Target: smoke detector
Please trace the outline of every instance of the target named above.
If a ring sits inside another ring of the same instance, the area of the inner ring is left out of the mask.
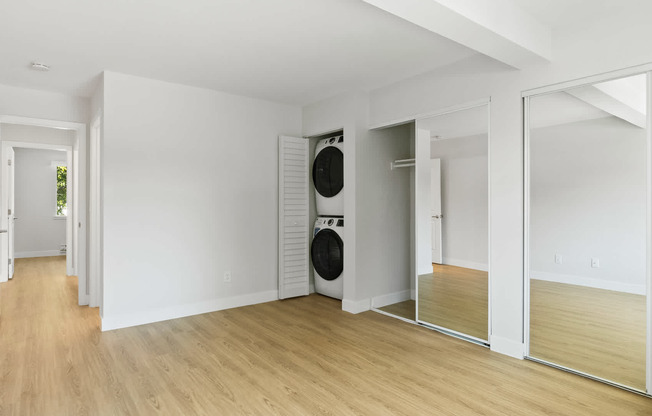
[[[50,66],[47,65],[42,63],[36,62],[32,62],[31,67],[34,70],[39,71],[46,72],[50,70]]]

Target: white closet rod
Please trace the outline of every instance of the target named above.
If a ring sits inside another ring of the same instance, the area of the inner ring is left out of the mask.
[[[391,162],[390,167],[392,171],[396,168],[400,168],[411,167],[415,166],[415,161],[414,157],[409,159],[402,159]]]

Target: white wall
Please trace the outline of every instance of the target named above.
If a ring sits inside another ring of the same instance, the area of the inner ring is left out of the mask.
[[[431,157],[441,159],[441,183],[442,205],[442,241],[443,263],[452,265],[480,270],[488,270],[488,136],[485,134],[444,140],[431,141]]]
[[[358,181],[365,186],[358,186],[358,206],[363,215],[359,216],[357,221],[360,232],[357,237],[365,241],[357,251],[358,270],[363,270],[368,284],[361,292],[363,296],[372,298],[374,307],[381,307],[387,304],[409,299],[411,295],[411,265],[412,261],[411,250],[412,242],[411,237],[410,220],[412,215],[410,202],[411,192],[410,176],[411,168],[389,169],[392,161],[411,157],[410,146],[413,141],[411,125],[404,125],[391,128],[370,131],[364,143],[364,148],[359,149],[359,155],[364,155],[365,163],[358,166]]]
[[[3,123],[0,126],[0,132],[3,141],[23,142],[53,145],[58,145],[73,146],[75,142],[75,132],[72,130],[59,129],[44,127]]]
[[[74,97],[61,94],[9,86],[0,84],[0,115],[6,115],[28,117],[43,119],[86,123],[88,118],[88,113],[89,99],[81,97]]]
[[[531,132],[530,270],[532,278],[548,280],[640,294],[645,294],[646,241],[645,226],[645,130],[613,117],[609,117],[537,129]],[[600,268],[591,268],[591,258],[599,258]],[[555,254],[562,255],[562,264],[555,264]]]
[[[277,299],[277,192],[277,135],[299,135],[301,131],[301,112],[299,108],[212,91],[114,73],[104,73],[104,135],[103,139],[104,185],[103,223],[104,276],[103,329],[134,325],[246,304]],[[224,283],[223,274],[227,270],[232,272],[232,283]]]
[[[56,210],[56,168],[52,162],[66,162],[66,152],[62,151],[19,148],[15,148],[15,215],[17,219],[15,223],[15,257],[33,257],[59,255],[60,246],[66,244],[66,219],[55,218]]]

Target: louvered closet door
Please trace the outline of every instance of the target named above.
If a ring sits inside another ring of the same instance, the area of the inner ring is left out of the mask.
[[[308,139],[280,136],[279,141],[279,299],[309,295],[309,196],[308,192],[309,180],[309,168]]]

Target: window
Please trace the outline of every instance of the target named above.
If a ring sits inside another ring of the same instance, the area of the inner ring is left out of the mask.
[[[56,216],[61,217],[65,217],[67,214],[67,166],[57,166],[56,168],[57,188],[56,193],[57,199],[56,212]]]

